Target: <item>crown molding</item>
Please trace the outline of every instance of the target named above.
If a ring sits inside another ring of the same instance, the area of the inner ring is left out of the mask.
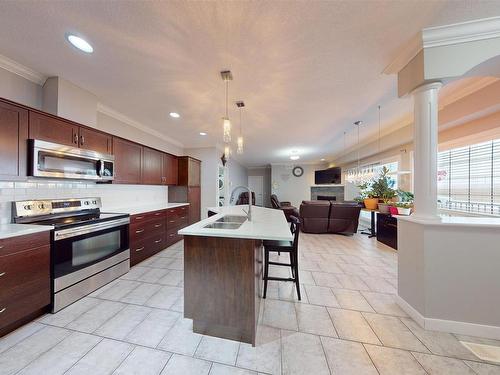
[[[149,127],[142,124],[119,112],[101,103],[98,103],[97,110],[99,112],[140,130],[151,135],[152,135],[179,147],[184,148],[184,145],[178,141],[167,136]]]
[[[18,75],[38,85],[42,86],[45,82],[47,78],[46,76],[19,63],[0,54],[0,67],[10,72]]]
[[[426,48],[451,45],[500,37],[500,17],[490,17],[492,18],[487,18],[441,26],[427,28],[422,30],[422,37],[423,47]]]

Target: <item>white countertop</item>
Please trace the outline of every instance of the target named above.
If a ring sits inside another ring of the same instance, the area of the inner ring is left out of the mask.
[[[189,203],[161,203],[159,204],[136,205],[126,206],[128,207],[114,208],[109,209],[107,208],[102,208],[101,210],[102,212],[119,213],[124,213],[132,215],[140,214],[144,213],[178,207],[182,206],[189,205]]]
[[[27,235],[40,232],[49,231],[53,229],[53,226],[47,225],[20,224],[0,224],[0,239],[4,239],[13,237],[18,236]]]
[[[439,216],[435,219],[430,219],[420,218],[413,215],[407,216],[397,215],[397,219],[424,225],[445,226],[455,226],[472,227],[495,228],[497,229],[500,228],[500,217],[484,217],[462,216],[449,216],[443,215]]]
[[[252,206],[252,221],[245,221],[238,229],[220,229],[204,228],[205,225],[209,224],[226,215],[239,215],[246,216],[242,209],[248,210],[248,205],[239,205],[237,206],[211,207],[207,209],[213,212],[217,212],[217,214],[208,218],[191,225],[178,231],[180,235],[190,235],[214,237],[272,240],[292,241],[293,237],[283,211],[274,209]]]

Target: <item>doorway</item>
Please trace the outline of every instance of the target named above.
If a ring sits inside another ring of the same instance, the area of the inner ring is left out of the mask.
[[[259,206],[263,206],[263,191],[264,183],[263,176],[248,176],[248,185],[251,191],[255,193],[255,205]]]

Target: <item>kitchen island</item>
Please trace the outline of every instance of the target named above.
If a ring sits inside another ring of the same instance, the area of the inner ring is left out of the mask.
[[[252,221],[247,220],[245,210],[248,210],[248,205],[208,208],[214,215],[177,232],[184,237],[184,317],[193,320],[193,332],[255,344],[256,332],[260,309],[262,274],[263,265],[262,240],[292,241],[293,238],[283,212],[284,211],[252,206]]]

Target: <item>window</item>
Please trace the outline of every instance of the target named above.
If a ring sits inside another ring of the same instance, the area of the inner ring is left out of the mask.
[[[440,207],[449,209],[475,213],[500,215],[500,139],[448,150],[438,154],[438,174],[437,178],[438,194],[438,203]]]

